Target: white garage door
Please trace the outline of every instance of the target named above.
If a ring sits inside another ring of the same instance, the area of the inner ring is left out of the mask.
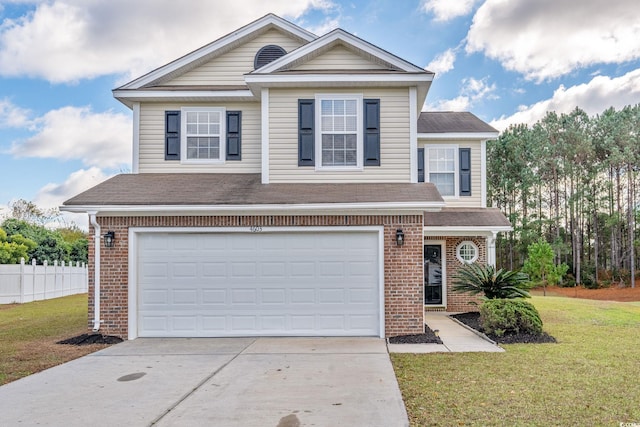
[[[138,316],[137,321],[138,337],[155,337],[277,336],[282,335],[301,336],[380,335],[380,302],[378,278],[378,232],[288,232],[264,233],[138,233]]]

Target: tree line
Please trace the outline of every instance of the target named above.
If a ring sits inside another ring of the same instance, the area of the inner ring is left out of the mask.
[[[22,257],[26,262],[35,259],[37,264],[42,264],[46,261],[51,265],[54,261],[77,262],[88,263],[88,243],[87,234],[74,224],[53,228],[45,225],[55,223],[60,214],[56,210],[44,211],[31,202],[19,200],[10,204],[10,214],[0,225],[0,264],[12,264],[19,263]]]
[[[640,219],[639,175],[640,163],[640,104],[619,109],[610,108],[592,117],[578,107],[568,114],[547,113],[545,117],[533,125],[513,125],[500,134],[498,139],[487,144],[487,168],[488,196],[490,203],[502,210],[512,223],[514,230],[499,237],[496,249],[497,264],[508,269],[520,269],[527,258],[527,249],[533,242],[545,241],[553,247],[555,265],[564,263],[569,267],[568,284],[582,284],[592,286],[620,283],[633,286],[639,261],[640,236],[636,225]]]

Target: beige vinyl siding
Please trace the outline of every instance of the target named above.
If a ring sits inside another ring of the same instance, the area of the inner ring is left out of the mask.
[[[140,114],[139,169],[139,173],[187,173],[191,172],[224,173],[261,173],[261,122],[260,103],[235,103],[189,104],[141,103]],[[196,107],[200,106],[213,107],[223,107],[230,111],[242,111],[241,131],[242,133],[241,146],[242,161],[227,161],[223,164],[183,164],[178,160],[165,161],[164,145],[165,133],[164,112],[168,110],[180,110],[183,106]]]
[[[342,46],[337,46],[332,49],[294,68],[294,70],[347,70],[358,70],[385,69],[385,67],[370,61],[363,57],[358,55]]]
[[[463,140],[429,140],[419,139],[418,144],[419,147],[440,145],[449,146],[456,146],[459,148],[470,148],[471,162],[471,179],[472,183],[471,192],[471,196],[449,197],[444,197],[445,202],[447,207],[482,207],[481,182],[481,142],[476,140],[475,141]],[[428,180],[428,176],[425,176],[425,180]]]
[[[277,30],[272,29],[252,40],[214,59],[209,62],[174,79],[163,84],[166,85],[245,85],[244,74],[254,71],[254,59],[257,52],[266,45],[277,45],[283,48],[287,53],[301,46],[302,43]]]
[[[370,89],[326,89],[322,90],[300,89],[271,89],[269,96],[270,131],[269,136],[269,162],[270,183],[285,182],[410,182],[410,157],[409,90],[400,88],[372,88]],[[312,99],[319,93],[336,94],[362,94],[364,98],[379,98],[381,114],[380,120],[381,132],[381,166],[369,166],[360,171],[318,171],[312,166],[298,167],[298,99]]]

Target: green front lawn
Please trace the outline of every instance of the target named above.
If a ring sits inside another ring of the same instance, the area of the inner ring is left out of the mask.
[[[414,355],[406,354],[391,354],[392,360],[412,426],[465,426],[510,425],[567,426],[571,425],[598,426],[603,425],[618,426],[620,422],[640,423],[640,303],[624,303],[549,297],[532,297],[533,303],[539,311],[544,323],[544,329],[559,341],[555,344],[528,344],[504,345],[506,353],[457,353]]]
[[[85,346],[81,347],[56,344],[57,341],[79,335],[87,331],[87,294],[80,294],[71,296],[43,301],[39,301],[20,305],[0,305],[0,385],[6,383],[92,352],[101,347],[93,346]]]

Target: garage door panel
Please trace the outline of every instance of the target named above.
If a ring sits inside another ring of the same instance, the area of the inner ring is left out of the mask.
[[[378,277],[378,234],[373,232],[339,233],[293,233],[142,233],[138,235],[138,336],[195,336],[282,335],[378,335],[380,320]]]

